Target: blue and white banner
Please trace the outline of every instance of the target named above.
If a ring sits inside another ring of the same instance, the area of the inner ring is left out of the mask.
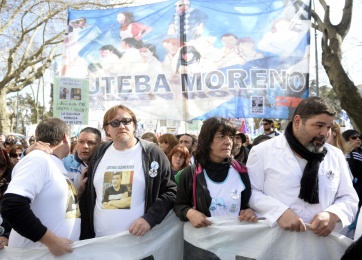
[[[112,106],[121,103],[131,108],[141,119],[163,119],[186,120],[203,119],[212,116],[220,116],[228,118],[290,118],[299,102],[308,96],[310,28],[310,0],[265,0],[216,1],[204,0],[179,0],[117,9],[97,10],[69,10],[69,18],[67,34],[64,41],[62,77],[89,78],[90,112],[93,118],[102,117],[105,110]]]

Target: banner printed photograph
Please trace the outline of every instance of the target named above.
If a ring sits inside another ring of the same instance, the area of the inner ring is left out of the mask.
[[[139,117],[145,119],[163,119],[186,120],[203,119],[212,116],[219,116],[231,118],[289,118],[300,101],[308,96],[310,5],[309,0],[280,1],[230,1],[180,0],[118,9],[96,10],[70,10],[67,34],[64,41],[62,76],[84,78],[89,79],[90,109],[98,107],[105,109],[120,103],[133,108]]]

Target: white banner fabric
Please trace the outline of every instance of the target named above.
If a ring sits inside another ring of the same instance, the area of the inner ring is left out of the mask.
[[[88,260],[97,259],[113,260],[117,259],[128,260],[145,258],[159,260],[168,259],[181,260],[183,257],[183,224],[175,215],[172,211],[163,221],[161,224],[156,226],[143,237],[133,236],[127,231],[115,235],[74,242],[73,252],[59,257],[54,257],[47,248],[27,249],[12,248],[6,247],[0,251],[0,259],[13,260],[49,260],[53,259],[68,260],[81,259]]]
[[[342,235],[333,232],[327,237],[319,237],[310,231],[302,232],[294,232],[286,231],[278,226],[270,228],[265,221],[261,220],[256,223],[239,222],[233,218],[219,218],[209,218],[213,224],[206,228],[194,228],[188,221],[184,226],[184,239],[192,245],[214,253],[222,260],[248,259],[267,260],[333,260],[339,260],[347,248],[352,242],[352,240]]]
[[[11,248],[7,247],[0,251],[0,259],[13,260],[21,260],[58,259],[65,260],[82,259],[86,260],[95,259],[140,259],[145,258],[159,260],[183,260],[183,239],[195,246],[211,252],[218,256],[222,260],[247,259],[270,260],[276,259],[281,260],[306,260],[325,260],[339,260],[353,240],[333,232],[327,237],[320,237],[309,231],[303,232],[289,232],[277,227],[270,228],[263,219],[255,223],[241,223],[232,218],[209,218],[214,223],[209,227],[196,229],[188,222],[183,226],[172,211],[164,221],[149,232],[143,237],[138,237],[131,235],[127,231],[115,235],[74,242],[74,252],[60,257],[54,257],[47,248],[27,249]]]

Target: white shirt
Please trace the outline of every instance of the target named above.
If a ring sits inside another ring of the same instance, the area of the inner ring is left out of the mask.
[[[73,241],[79,240],[80,230],[80,214],[76,190],[71,182],[67,177],[67,172],[62,161],[56,157],[39,150],[35,150],[20,160],[20,161],[15,167],[12,174],[12,179],[6,192],[20,195],[31,199],[30,207],[36,217],[40,219],[41,223],[45,226],[57,236],[67,238]],[[45,246],[39,242],[35,243],[19,234],[14,230],[12,230],[9,239],[9,247],[25,248],[36,247]]]
[[[300,187],[300,183],[303,173],[299,164],[284,135],[283,134],[253,147],[250,152],[247,163],[248,172],[251,180],[252,194],[249,202],[250,206],[256,213],[260,217],[265,217],[269,225],[272,226],[277,224],[277,219],[289,208],[300,217],[306,223],[310,223],[315,215],[323,211],[327,211],[336,214],[340,219],[343,226],[350,224],[356,214],[359,199],[352,185],[349,175],[346,161],[343,154],[339,149],[325,143],[327,153],[319,168],[319,204],[310,204],[298,198]]]
[[[209,210],[210,210],[211,217],[219,216],[228,217],[235,217],[239,216],[240,206],[240,201],[241,191],[245,190],[245,186],[241,178],[239,173],[232,167],[230,167],[226,179],[222,182],[215,182],[210,179],[207,174],[206,170],[204,170],[204,173],[208,190],[212,199]]]
[[[144,173],[142,166],[142,146],[138,143],[133,147],[124,151],[116,150],[113,145],[108,148],[99,164],[95,173],[93,184],[96,191],[96,203],[94,211],[94,225],[96,236],[97,237],[105,236],[115,234],[128,230],[131,224],[138,218],[144,215],[146,185]],[[130,207],[126,208],[116,208],[112,209],[108,208],[103,205],[104,193],[107,188],[112,186],[112,178],[115,172],[120,172],[122,175],[122,185],[126,185],[129,191],[127,196],[130,201]]]

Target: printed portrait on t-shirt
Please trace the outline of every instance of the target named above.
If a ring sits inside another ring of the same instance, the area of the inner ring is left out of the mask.
[[[67,219],[74,218],[80,218],[80,214],[78,198],[77,191],[75,187],[71,181],[67,179],[68,189],[68,195],[66,209],[66,217]]]
[[[132,195],[131,197],[133,177],[134,171],[118,171],[116,172],[105,172],[104,175],[103,191],[102,206],[103,209],[130,209],[131,201]]]

